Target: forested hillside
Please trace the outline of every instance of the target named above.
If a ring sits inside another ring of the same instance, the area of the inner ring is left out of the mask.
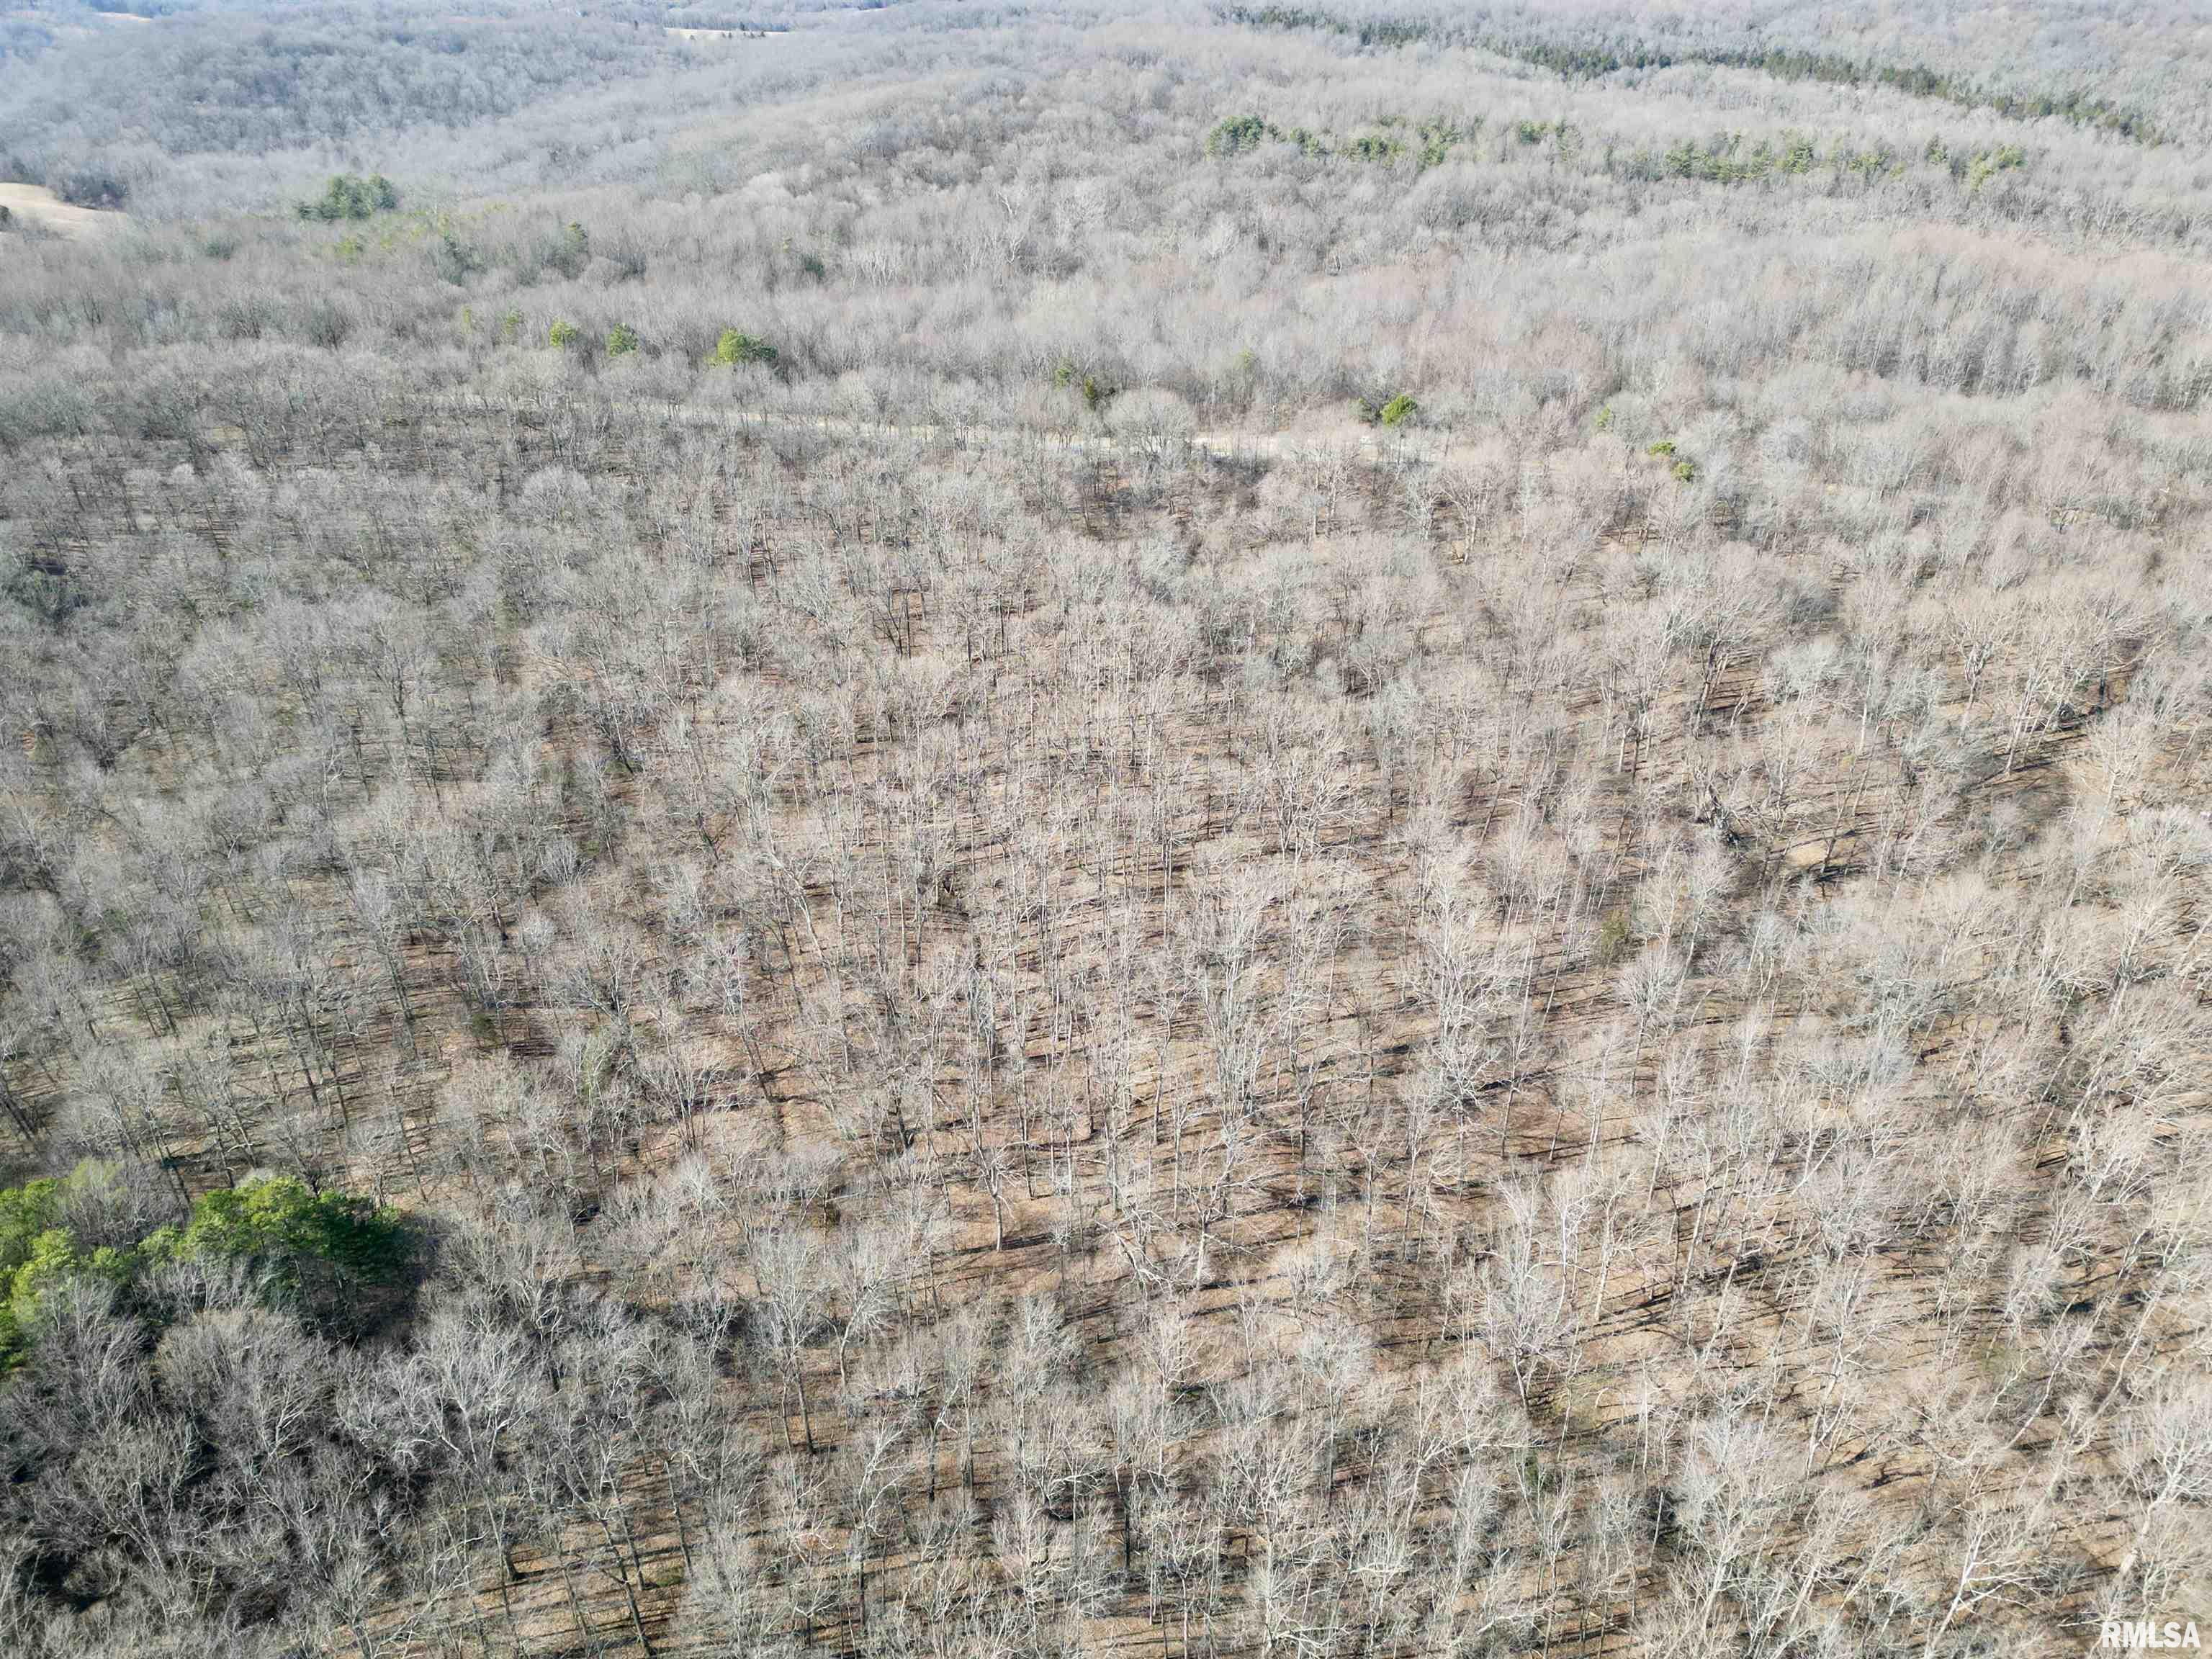
[[[1,21],[0,477],[0,1648],[9,1656],[2030,1656],[2094,1650],[2108,1620],[2211,1621],[2212,1010],[2212,337],[2207,41],[2191,15],[2083,4],[1445,8],[1431,4],[366,7],[19,10]]]

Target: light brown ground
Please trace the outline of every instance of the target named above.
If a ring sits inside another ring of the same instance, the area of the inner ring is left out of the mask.
[[[130,223],[127,216],[120,212],[87,209],[62,202],[46,187],[19,183],[0,183],[0,204],[18,217],[70,238],[112,234]]]

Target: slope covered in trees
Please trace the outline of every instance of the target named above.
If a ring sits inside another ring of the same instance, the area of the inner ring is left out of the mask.
[[[63,45],[4,64],[5,150],[125,181],[130,222],[77,241],[0,231],[0,1652],[30,1655],[1493,1655],[2028,1656],[2093,1649],[2106,1620],[2209,1622],[2206,1106],[2212,205],[2185,21],[2047,8],[2000,75],[1985,12],[1499,15],[1404,39],[1119,7],[779,11],[769,39],[670,38],[648,12],[452,16],[181,9],[130,37],[147,78],[93,89]],[[1760,45],[2098,98],[2144,113],[2156,137],[1717,58]],[[201,109],[198,64],[371,40],[394,81],[319,112],[312,77]],[[1504,26],[1708,53],[1570,76],[1483,43]]]

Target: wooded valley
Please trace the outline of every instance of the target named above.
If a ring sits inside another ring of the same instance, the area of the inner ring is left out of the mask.
[[[2196,14],[2080,0],[1492,5],[928,0],[843,7],[148,3],[126,14],[43,4],[0,20],[0,1652],[27,1657],[1644,1656],[1935,1659],[2094,1652],[2110,1620],[2212,1626],[2212,44]]]

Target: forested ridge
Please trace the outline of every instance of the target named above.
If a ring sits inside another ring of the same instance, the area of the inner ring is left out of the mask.
[[[2203,52],[2189,15],[2070,6],[1391,9],[1073,5],[379,9],[20,11],[0,28],[0,1652],[32,1656],[989,1655],[2028,1656],[2095,1650],[2109,1620],[2209,1621],[2207,1108],[2212,337]]]

